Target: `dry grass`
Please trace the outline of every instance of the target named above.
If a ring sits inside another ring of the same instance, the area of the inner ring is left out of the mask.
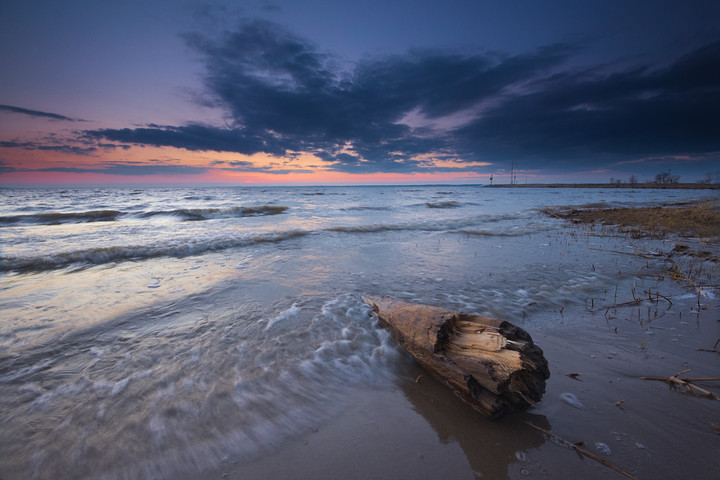
[[[695,204],[669,205],[654,207],[619,208],[607,209],[573,209],[567,210],[545,209],[544,213],[551,216],[568,220],[576,223],[614,225],[623,227],[630,233],[638,235],[673,233],[684,236],[716,240],[720,239],[720,210],[710,202],[704,202]]]

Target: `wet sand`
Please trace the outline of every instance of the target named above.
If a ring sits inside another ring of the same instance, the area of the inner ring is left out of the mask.
[[[717,354],[695,351],[696,345],[709,346],[708,338],[719,329],[708,311],[683,324],[672,319],[641,348],[646,334],[621,322],[623,333],[615,334],[612,323],[606,328],[556,330],[534,335],[543,347],[552,367],[545,397],[536,410],[511,415],[495,421],[486,418],[455,397],[447,388],[425,374],[417,384],[413,377],[423,373],[417,366],[404,371],[404,380],[394,389],[386,391],[368,390],[356,392],[339,417],[255,460],[229,459],[219,470],[191,478],[231,478],[254,479],[270,478],[325,479],[409,478],[420,479],[453,478],[515,479],[526,478],[624,478],[621,474],[579,454],[523,423],[528,421],[572,442],[587,442],[585,448],[638,478],[712,478],[720,467],[719,435],[710,424],[720,421],[718,402],[672,390],[662,382],[642,380],[642,376],[668,376],[690,367],[693,376],[704,377],[718,374]],[[583,407],[577,408],[563,399],[573,394]],[[583,373],[576,381],[567,373]],[[625,400],[619,408],[614,403]]]
[[[720,401],[687,393],[660,381],[644,380],[642,376],[667,377],[688,369],[683,378],[716,377],[720,371],[720,354],[709,351],[720,336],[717,287],[707,286],[699,297],[696,288],[667,278],[638,273],[637,290],[659,291],[669,298],[634,302],[629,292],[605,292],[605,298],[588,299],[584,308],[576,305],[550,313],[554,322],[539,322],[553,327],[529,331],[549,361],[551,373],[544,398],[536,409],[511,414],[499,420],[488,419],[454,396],[451,391],[421,370],[409,357],[401,367],[400,378],[392,388],[355,391],[348,395],[339,415],[255,458],[229,458],[216,469],[188,477],[192,479],[242,478],[345,479],[392,478],[425,479],[448,478],[486,479],[625,478],[622,474],[576,452],[562,443],[526,424],[531,423],[571,442],[584,442],[584,448],[639,479],[720,478]],[[696,383],[720,396],[720,381]],[[623,268],[624,256],[619,254],[616,268]],[[520,319],[512,320],[527,328]],[[697,267],[696,259],[687,260]]]

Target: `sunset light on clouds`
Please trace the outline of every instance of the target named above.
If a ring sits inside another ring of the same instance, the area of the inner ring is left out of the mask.
[[[227,184],[488,183],[491,173],[501,182],[514,163],[520,175],[532,182],[605,182],[611,177],[649,179],[660,171],[671,171],[691,183],[718,169],[720,109],[720,34],[716,21],[720,12],[717,2],[632,2],[554,2],[513,7],[501,2],[394,2],[351,6],[314,0],[300,6],[290,2],[128,2],[120,6],[78,1],[62,2],[10,2],[0,6],[0,25],[4,34],[0,52],[5,72],[0,79],[0,184],[222,183]]]

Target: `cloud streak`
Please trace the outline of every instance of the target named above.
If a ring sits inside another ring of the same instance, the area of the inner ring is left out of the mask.
[[[138,164],[136,163],[110,163],[102,165],[89,167],[49,167],[29,169],[30,168],[19,168],[10,166],[0,161],[0,173],[33,172],[48,172],[85,174],[89,173],[124,176],[173,175],[200,175],[208,172],[209,168],[174,164],[168,165]]]
[[[50,144],[45,144],[37,142],[0,141],[0,147],[5,148],[19,148],[27,150],[53,151],[61,153],[73,155],[90,156],[94,154],[98,150],[95,146],[84,147],[66,144],[58,144],[54,143]]]
[[[488,171],[479,161],[498,163],[513,161],[561,169],[573,164],[617,163],[641,156],[680,154],[700,155],[720,151],[720,139],[715,128],[720,122],[720,42],[705,45],[662,67],[640,64],[622,71],[610,65],[587,69],[572,65],[579,46],[564,44],[549,45],[521,55],[508,56],[490,52],[476,53],[418,50],[403,54],[363,60],[349,70],[309,42],[272,23],[257,20],[244,22],[236,29],[213,37],[199,34],[184,35],[185,43],[202,57],[207,102],[225,109],[230,127],[218,127],[194,123],[179,126],[153,125],[137,128],[86,130],[85,137],[91,140],[249,154],[262,152],[282,156],[304,151],[317,155],[329,170],[354,173],[396,172],[408,173],[429,168],[427,156],[467,163],[467,171]]]
[[[37,117],[48,118],[54,120],[73,121],[80,121],[63,115],[52,113],[35,110],[27,109],[19,107],[7,105],[0,105],[0,112],[4,112],[22,114],[30,116]]]

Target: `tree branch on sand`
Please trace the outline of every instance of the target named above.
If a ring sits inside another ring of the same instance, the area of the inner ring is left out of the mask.
[[[379,325],[388,330],[397,343],[415,358],[421,366],[477,409],[490,417],[498,417],[513,409],[525,409],[535,405],[542,398],[549,373],[548,365],[541,349],[533,343],[532,339],[526,331],[506,321],[449,311],[436,307],[408,303],[388,297],[365,297],[365,301],[370,304],[377,317]]]

